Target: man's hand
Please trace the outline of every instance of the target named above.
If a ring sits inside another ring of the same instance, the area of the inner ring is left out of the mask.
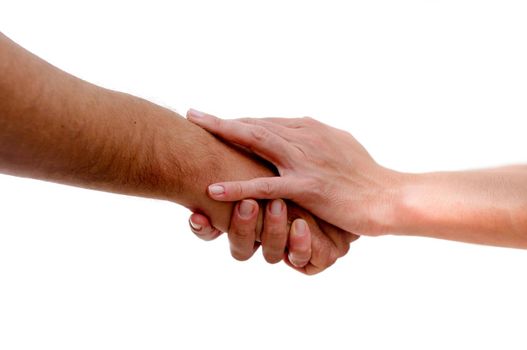
[[[299,216],[306,219],[296,219],[290,226],[279,228],[272,224],[279,233],[274,237],[278,240],[287,239],[287,248],[281,253],[285,263],[296,270],[308,275],[318,274],[330,266],[339,258],[343,256],[348,252],[350,244],[360,236],[343,231],[321,220],[316,219],[290,202],[289,206]],[[190,216],[190,228],[197,236],[207,241],[215,239],[223,233],[212,226],[208,218],[201,214],[195,213]],[[240,213],[236,210],[232,213],[230,232],[229,236],[232,255],[239,260],[237,241],[232,239],[232,232],[237,233],[250,231],[255,227],[257,220],[256,212],[250,219],[239,219]],[[253,249],[247,249],[249,258],[258,246],[253,244]],[[264,248],[264,256],[268,262],[273,262],[268,259],[269,253]],[[270,218],[266,218],[264,224],[264,230]],[[254,200],[247,200],[255,204]],[[289,238],[286,237],[289,229]],[[241,202],[237,204],[238,208]]]
[[[311,235],[308,224],[303,219],[297,219],[289,226],[287,219],[287,207],[282,200],[278,199],[267,203],[264,218],[263,230],[261,236],[261,242],[264,258],[271,264],[277,263],[283,259],[297,268],[303,268],[311,259]],[[238,202],[233,211],[228,234],[232,256],[238,260],[248,260],[261,244],[255,240],[259,206],[257,202],[249,199]],[[194,213],[189,220],[190,227],[193,233],[200,238],[207,241],[215,239],[221,235],[221,231],[212,227],[208,218],[202,214]]]

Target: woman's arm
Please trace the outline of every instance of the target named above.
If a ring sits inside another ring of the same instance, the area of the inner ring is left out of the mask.
[[[214,184],[209,187],[209,196],[220,201],[247,198],[288,198],[329,222],[343,229],[367,235],[394,233],[425,236],[491,245],[527,248],[527,166],[513,166],[487,170],[417,174],[404,174],[379,166],[359,143],[348,133],[328,126],[309,118],[297,119],[281,119],[275,118],[259,119],[223,120],[192,110],[188,117],[197,124],[227,140],[245,146],[275,164],[282,177],[267,178]]]
[[[249,179],[259,176],[272,176],[273,172],[259,161],[237,148],[223,143],[205,131],[169,110],[128,94],[108,90],[88,83],[70,75],[47,63],[0,34],[0,172],[117,193],[169,200],[209,216],[216,227],[224,231],[229,229],[233,203],[222,203],[209,199],[205,191],[209,183],[223,179]],[[305,272],[316,273],[327,267],[346,252],[351,241],[356,237],[315,218],[297,206],[291,206],[288,211],[290,222],[299,217],[305,219],[311,228],[313,256]],[[254,241],[261,230],[261,217],[258,228],[246,238]],[[251,255],[246,251],[237,258],[246,259]]]
[[[433,173],[412,175],[406,175],[398,195],[396,211],[400,217],[391,224],[395,232],[475,243],[510,247],[527,248],[527,166],[519,166],[484,170]]]

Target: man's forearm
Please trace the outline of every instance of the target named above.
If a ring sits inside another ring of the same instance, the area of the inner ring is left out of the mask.
[[[205,212],[220,229],[227,230],[232,205],[210,200],[206,194],[206,186],[215,180],[229,178],[248,178],[271,175],[271,171],[260,163],[248,157],[238,150],[226,145],[195,125],[171,111],[133,96],[104,89],[90,84],[59,70],[26,51],[0,34],[0,171],[19,176],[30,177],[89,188],[119,193],[171,200],[193,209]]]
[[[400,191],[398,205],[393,216],[395,223],[391,229],[396,232],[469,242],[501,246],[527,248],[527,166],[513,166],[494,169],[460,172],[444,172],[414,175],[408,175]]]

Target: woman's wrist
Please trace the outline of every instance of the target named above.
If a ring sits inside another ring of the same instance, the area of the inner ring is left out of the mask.
[[[525,175],[517,169],[495,169],[457,172],[440,172],[406,175],[401,187],[396,202],[392,232],[417,236],[423,236],[497,246],[514,247],[527,247],[525,229],[527,221],[526,200],[527,187],[525,183]]]
[[[384,168],[380,173],[379,182],[381,184],[373,196],[372,203],[368,208],[368,213],[365,221],[370,224],[370,230],[368,235],[376,236],[388,234],[397,234],[405,232],[412,223],[412,214],[407,202],[409,193],[418,181],[419,175],[399,172],[389,169]]]
[[[393,213],[389,233],[400,235],[425,236],[434,236],[432,232],[438,230],[443,230],[448,231],[455,230],[454,223],[461,212],[456,212],[456,200],[451,195],[453,190],[449,185],[450,179],[442,177],[442,173],[405,173],[400,175],[399,181],[394,192]],[[454,191],[454,196],[462,195]]]

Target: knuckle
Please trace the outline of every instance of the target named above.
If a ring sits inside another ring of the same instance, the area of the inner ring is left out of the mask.
[[[317,120],[309,116],[304,116],[302,119],[306,124],[311,125],[316,124],[317,122]]]
[[[272,186],[270,182],[268,181],[260,181],[255,184],[256,189],[255,187],[256,193],[257,193],[262,196],[268,196],[272,195]]]
[[[310,188],[316,189],[320,187],[321,186],[320,182],[321,182],[318,178],[314,177],[306,177],[301,180],[303,187],[308,186],[313,186]]]
[[[276,248],[280,247],[286,243],[288,233],[285,227],[282,231],[277,229],[269,231],[271,232],[266,232],[266,237],[269,242],[269,246]]]
[[[319,198],[322,191],[323,184],[321,184],[319,180],[315,178],[311,177],[307,177],[299,180],[299,188],[306,189],[298,193],[299,197],[307,200],[312,201],[315,199]]]
[[[263,236],[264,240],[262,241],[263,251],[265,257],[270,256],[277,257],[275,256],[281,257],[283,254],[286,246],[286,242],[287,236],[281,234],[273,237],[269,235]]]
[[[245,117],[243,118],[236,119],[240,122],[248,124],[255,124],[254,119]]]
[[[331,250],[327,256],[327,262],[326,266],[328,266],[328,267],[332,265],[336,262],[338,258],[338,254],[335,250]]]
[[[253,127],[250,132],[253,139],[254,139],[259,142],[264,141],[269,138],[269,134],[268,130],[262,127]]]
[[[235,182],[232,189],[233,195],[238,196],[243,196],[244,194],[244,188],[241,183],[237,182]]]
[[[229,236],[230,240],[237,242],[246,240],[250,234],[249,232],[245,230],[235,229],[236,230],[232,230],[229,232]]]
[[[224,127],[224,121],[221,119],[216,117],[212,117],[212,122],[213,126],[217,129],[220,129]]]
[[[318,258],[318,264],[317,264],[319,267],[326,268],[334,264],[337,259],[337,252],[332,248],[327,247]]]

